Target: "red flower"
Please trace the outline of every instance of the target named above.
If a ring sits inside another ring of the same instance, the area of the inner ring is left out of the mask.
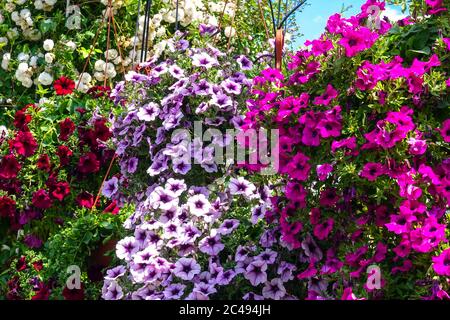
[[[83,156],[79,159],[78,168],[79,172],[86,174],[97,172],[99,169],[100,163],[97,158],[95,154],[91,152],[90,152]]]
[[[30,299],[34,300],[48,300],[49,297],[51,292],[49,286],[44,283],[40,282],[42,283],[39,283],[39,289],[35,295]]]
[[[19,272],[24,270],[27,269],[26,258],[25,256],[21,256],[17,262],[16,265],[16,270]]]
[[[3,157],[0,163],[0,178],[3,179],[13,179],[17,177],[17,175],[21,168],[21,166],[14,155],[10,154]]]
[[[70,118],[66,118],[66,119],[60,122],[59,124],[60,128],[60,132],[59,139],[63,141],[65,141],[70,137],[68,136],[72,135],[75,130],[75,125],[71,119]]]
[[[84,207],[90,209],[92,208],[94,202],[94,198],[93,195],[87,192],[82,192],[77,196],[76,201],[79,206]]]
[[[94,86],[87,91],[87,94],[90,94],[93,98],[97,98],[105,96],[109,96],[111,89],[109,86]]]
[[[80,289],[71,289],[67,288],[67,285],[63,290],[62,295],[64,296],[65,300],[84,300],[85,297],[84,292],[84,285],[82,282],[81,285]]]
[[[70,158],[73,154],[73,153],[67,146],[61,145],[63,146],[59,146],[57,152],[56,152],[60,159],[60,164],[61,166],[65,166],[69,164],[70,160]]]
[[[39,260],[32,263],[34,269],[38,272],[43,269],[43,264],[42,260]]]
[[[1,198],[0,196],[0,217],[4,217],[5,218],[9,217],[13,217],[15,213],[16,209],[16,205],[15,201],[6,196],[2,196]]]
[[[29,157],[33,155],[35,152],[38,146],[32,134],[29,132],[20,131],[12,142],[12,146],[17,152],[19,154],[25,157]]]
[[[72,80],[66,77],[62,76],[54,82],[54,87],[57,95],[67,95],[72,93],[75,87],[75,82]]]
[[[20,288],[21,290],[18,276],[14,276],[14,277],[9,280],[8,279],[7,285],[9,290],[6,295],[6,299],[9,300],[21,300],[22,298],[19,294]]]
[[[97,136],[94,130],[92,129],[87,129],[79,127],[78,129],[78,133],[81,147],[83,145],[87,145],[92,149],[90,150],[94,150],[98,148]]]
[[[1,180],[0,178],[0,190],[2,190],[10,194],[20,194],[22,191],[21,187],[21,183],[20,181],[15,179],[11,180]]]
[[[79,107],[80,108],[76,108],[75,111],[76,111],[82,115],[86,113],[87,112],[86,109]]]
[[[52,185],[50,190],[51,194],[52,197],[60,201],[61,201],[67,196],[70,194],[70,188],[68,183],[64,181],[62,182],[58,182]]]
[[[37,165],[38,169],[48,172],[49,172],[51,168],[49,156],[46,154],[42,154],[39,158],[37,162]]]
[[[32,118],[31,115],[27,114],[26,112],[28,108],[28,106],[26,106],[26,107],[20,110],[16,111],[13,124],[18,129],[22,131],[29,131],[28,127],[27,125],[31,122]]]
[[[51,207],[52,205],[52,201],[47,191],[41,189],[36,192],[33,193],[32,202],[35,207],[42,209],[47,209]]]
[[[116,200],[114,200],[104,209],[103,213],[110,213],[114,215],[117,215],[115,214],[119,213],[120,208],[117,205],[117,204]]]
[[[94,124],[95,134],[97,138],[103,141],[107,141],[112,135],[112,134],[109,129],[105,124],[107,120],[105,119],[97,119]]]

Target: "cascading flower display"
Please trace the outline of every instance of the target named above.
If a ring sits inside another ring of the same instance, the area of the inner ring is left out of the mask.
[[[284,176],[282,182],[274,181],[273,209],[265,213],[265,219],[273,222],[272,237],[279,240],[289,253],[300,255],[297,278],[305,282],[299,284],[304,290],[303,297],[309,299],[356,299],[355,295],[367,298],[398,298],[396,291],[407,297],[430,299],[448,298],[448,215],[448,100],[448,89],[445,84],[449,72],[446,42],[441,33],[428,34],[424,44],[433,50],[415,55],[407,54],[401,49],[416,39],[412,33],[438,24],[449,15],[443,10],[437,10],[429,17],[396,26],[388,20],[382,20],[378,28],[368,28],[367,7],[374,4],[384,10],[384,3],[368,0],[358,15],[348,18],[335,14],[328,20],[326,32],[317,40],[306,42],[307,48],[296,53],[288,64],[289,73],[281,74],[272,69],[267,69],[254,79],[254,99],[248,101],[249,108],[242,128],[249,130],[263,126],[280,129],[280,164],[278,172]],[[372,284],[365,275],[371,267],[379,268],[380,281]],[[432,9],[443,7],[443,2],[426,1]],[[412,290],[401,283],[419,283]]]

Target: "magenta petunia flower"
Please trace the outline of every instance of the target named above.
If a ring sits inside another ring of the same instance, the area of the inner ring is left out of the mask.
[[[339,196],[338,196],[335,188],[328,188],[320,192],[320,205],[323,206],[328,207],[332,207],[336,205],[336,204],[339,200]]]
[[[384,174],[385,174],[386,170],[383,164],[370,162],[365,164],[360,174],[360,176],[365,178],[369,180],[370,181],[374,181],[380,176]]]
[[[314,100],[314,104],[328,106],[332,100],[336,98],[338,95],[338,91],[334,89],[332,85],[330,84],[328,84],[326,89],[324,93],[320,96],[316,97]]]
[[[450,143],[450,119],[446,119],[442,124],[442,129],[441,127],[440,132],[445,142]]]
[[[316,166],[317,175],[320,181],[324,181],[328,178],[329,174],[333,171],[333,167],[331,164],[325,163],[324,164],[318,165]]]
[[[334,225],[334,220],[333,218],[329,218],[324,222],[320,224],[317,224],[314,228],[314,234],[319,240],[323,240],[327,238],[332,230]]]
[[[309,161],[309,157],[305,156],[303,153],[299,152],[292,159],[288,164],[286,168],[286,170],[288,174],[291,178],[296,179],[300,181],[304,181],[308,179],[309,174],[311,166],[308,162]]]
[[[410,231],[412,222],[417,220],[417,218],[413,215],[405,215],[399,214],[401,215],[391,215],[390,218],[390,222],[385,224],[385,225],[388,230],[397,234],[401,234],[406,233]]]
[[[371,47],[375,42],[378,38],[378,34],[373,32],[369,29],[365,27],[362,27],[356,30],[349,28],[344,29],[341,40],[338,43],[345,48],[345,52],[347,57],[352,57],[361,52]]]
[[[302,143],[307,146],[314,146],[316,147],[320,145],[320,131],[319,127],[313,126],[306,126],[303,131],[302,134]]]
[[[413,155],[420,155],[425,153],[427,149],[427,145],[426,140],[418,139],[414,138],[410,137],[407,142],[409,145],[409,153]]]
[[[450,277],[450,248],[443,250],[442,252],[439,256],[435,257],[432,258],[433,262],[433,268],[435,272],[439,275]]]
[[[339,137],[341,134],[342,126],[341,122],[338,121],[334,119],[330,119],[326,118],[327,119],[324,119],[318,123],[317,127],[319,130],[320,136],[323,138],[335,137]]]

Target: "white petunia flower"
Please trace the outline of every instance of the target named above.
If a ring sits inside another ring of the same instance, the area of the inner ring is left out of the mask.
[[[44,58],[46,62],[46,63],[50,64],[53,63],[54,59],[55,59],[55,55],[52,53],[46,53],[44,57]]]
[[[53,40],[49,39],[48,39],[44,41],[43,46],[44,50],[49,51],[53,50],[54,46],[54,44]]]
[[[235,28],[228,26],[226,28],[225,26],[224,32],[225,36],[229,38],[235,36],[236,32]]]
[[[8,71],[9,63],[11,59],[11,57],[10,53],[5,53],[2,58],[1,67],[6,71]]]
[[[46,72],[42,72],[39,76],[38,78],[38,82],[43,85],[46,86],[52,85],[53,79],[52,75]]]
[[[77,45],[72,41],[68,41],[66,44],[66,45],[70,50],[74,51],[77,47]]]

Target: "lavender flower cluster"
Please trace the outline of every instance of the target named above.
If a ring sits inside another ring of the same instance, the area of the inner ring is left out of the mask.
[[[192,132],[194,122],[199,121],[206,127],[224,131],[229,128],[239,129],[243,121],[239,111],[245,109],[246,94],[252,83],[245,74],[252,71],[252,62],[244,56],[230,57],[210,45],[200,48],[191,48],[181,33],[168,42],[167,50],[158,61],[151,61],[141,66],[145,72],[130,72],[124,82],[118,84],[111,94],[116,103],[124,106],[124,112],[115,118],[113,130],[122,173],[106,181],[103,194],[120,202],[134,202],[137,210],[125,221],[125,226],[133,234],[117,242],[116,256],[125,263],[107,271],[102,292],[103,299],[208,299],[219,295],[219,291],[239,287],[236,298],[253,299],[286,299],[290,297],[283,284],[294,279],[295,265],[285,261],[271,248],[276,242],[275,238],[263,228],[265,213],[271,210],[270,189],[264,186],[258,187],[238,174],[237,167],[227,164],[219,165],[212,161],[217,146],[224,147],[235,139],[224,135],[212,135],[211,144],[205,147],[200,137],[195,137],[188,143],[185,135]],[[255,235],[249,238],[249,232]]]
[[[116,198],[122,203],[135,200],[140,201],[145,197],[149,182],[157,182],[161,176],[179,175],[199,178],[198,171],[212,174],[205,178],[222,175],[226,166],[220,167],[214,160],[214,150],[218,147],[224,147],[232,141],[232,137],[220,134],[212,134],[211,143],[206,146],[200,137],[186,137],[192,132],[195,121],[200,121],[205,130],[218,128],[223,131],[228,128],[239,128],[243,118],[238,111],[238,106],[245,106],[245,94],[253,82],[244,73],[254,68],[252,63],[246,56],[230,57],[209,44],[204,48],[190,48],[188,41],[183,38],[183,34],[179,33],[167,43],[167,47],[160,60],[147,62],[141,66],[147,73],[128,72],[125,82],[119,83],[111,93],[117,104],[123,104],[126,111],[117,116],[113,126],[114,138],[117,148],[116,152],[120,157],[121,176],[108,180],[104,192],[104,196]],[[121,192],[119,185],[123,187],[125,193]]]

